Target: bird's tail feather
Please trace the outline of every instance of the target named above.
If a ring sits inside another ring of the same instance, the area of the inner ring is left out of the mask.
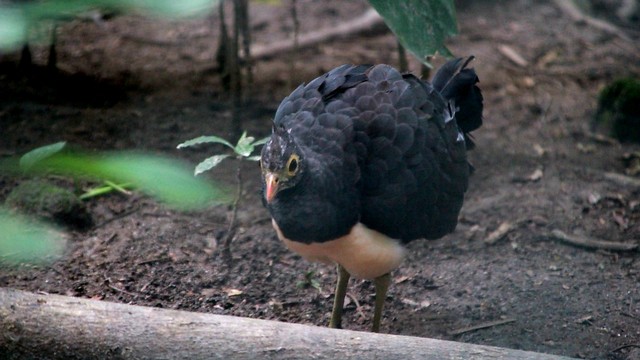
[[[465,58],[458,58],[450,61],[443,65],[436,73],[431,83],[433,86],[445,99],[453,101],[457,109],[456,116],[457,124],[464,134],[469,148],[473,145],[468,133],[478,128],[482,125],[483,97],[480,90],[477,85],[479,80],[473,68],[467,68],[467,65],[474,59],[473,55]]]

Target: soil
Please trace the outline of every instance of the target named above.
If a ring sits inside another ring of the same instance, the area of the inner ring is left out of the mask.
[[[394,272],[382,324],[382,332],[452,340],[592,359],[640,359],[640,253],[576,247],[551,236],[553,230],[610,242],[640,244],[640,190],[637,176],[625,175],[624,154],[640,150],[638,145],[620,143],[592,134],[589,123],[596,109],[598,91],[616,78],[640,75],[639,27],[618,23],[627,39],[573,21],[549,1],[459,1],[460,35],[447,42],[454,55],[474,54],[485,100],[485,125],[474,133],[477,146],[469,157],[476,168],[456,232],[436,241],[412,241],[405,263]],[[230,207],[217,205],[201,212],[176,212],[140,194],[111,194],[86,201],[95,225],[88,230],[70,230],[67,254],[52,265],[0,269],[0,286],[132,304],[327,326],[336,276],[334,267],[307,262],[286,249],[277,239],[259,197],[259,170],[253,163],[241,167],[246,181],[238,215],[239,231],[232,245],[233,265],[224,265],[218,245],[226,233]],[[60,25],[58,39],[58,75],[43,75],[43,68],[35,66],[27,75],[16,70],[18,54],[3,54],[0,91],[0,155],[18,155],[35,147],[63,140],[90,150],[139,149],[185,159],[193,164],[223,149],[216,146],[176,151],[177,143],[206,133],[234,137],[230,103],[213,68],[219,23],[215,16],[174,22],[126,14],[100,23],[76,21]],[[397,63],[396,40],[389,33],[336,41],[254,64],[254,85],[246,92],[241,111],[242,128],[258,138],[269,134],[271,118],[280,100],[296,85],[343,63]],[[301,33],[346,21],[367,8],[366,1],[304,1],[299,1]],[[264,44],[291,36],[292,23],[286,2],[278,6],[252,2],[251,18],[255,44]],[[371,324],[374,288],[369,281],[351,280],[343,323],[347,329],[368,331]],[[236,163],[229,161],[204,176],[214,183],[234,185]],[[0,178],[1,200],[24,179]],[[515,63],[499,49],[506,44],[528,62],[524,67]],[[32,46],[35,65],[46,63],[47,45]],[[417,62],[410,61],[411,70],[420,71]]]

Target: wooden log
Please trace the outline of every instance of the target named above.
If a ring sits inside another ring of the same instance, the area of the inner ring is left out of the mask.
[[[49,294],[37,294],[0,287],[0,354],[7,359],[39,358],[50,359],[102,359],[106,358],[151,359],[293,359],[301,358],[328,359],[358,358],[379,359],[517,359],[523,360],[540,359],[558,360],[564,357],[516,350],[415,337],[368,333],[237,317],[188,312],[114,303]]]
[[[334,40],[357,36],[362,34],[371,35],[377,34],[388,30],[381,16],[373,9],[369,9],[363,14],[347,22],[342,23],[332,27],[323,28],[318,30],[306,33],[300,35],[297,41],[297,46],[294,46],[294,41],[290,39],[286,39],[263,45],[254,45],[251,50],[252,59],[256,60],[266,60],[290,51],[304,49]]]

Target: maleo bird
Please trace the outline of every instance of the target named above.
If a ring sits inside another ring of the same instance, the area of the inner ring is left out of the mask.
[[[473,57],[450,60],[435,75],[430,84],[410,74],[402,74],[388,65],[364,66],[342,65],[306,84],[301,85],[282,101],[275,115],[271,138],[263,147],[260,164],[262,170],[263,202],[271,214],[273,227],[287,247],[309,260],[338,264],[338,278],[330,326],[339,328],[348,281],[351,276],[374,281],[376,293],[373,323],[373,331],[378,333],[383,306],[390,281],[390,271],[399,266],[406,252],[403,245],[415,239],[437,239],[455,230],[471,168],[465,152],[473,145],[468,133],[482,125],[483,100],[475,71],[467,66]]]

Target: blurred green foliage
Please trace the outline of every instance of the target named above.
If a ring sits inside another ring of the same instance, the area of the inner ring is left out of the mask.
[[[0,264],[5,264],[14,265],[26,262],[37,263],[41,263],[56,260],[64,251],[65,240],[62,233],[50,225],[39,222],[21,215],[14,214],[0,208],[0,249]]]
[[[30,29],[44,21],[66,20],[92,10],[97,10],[117,12],[135,12],[168,18],[176,18],[197,15],[206,15],[218,4],[219,0],[181,0],[177,1],[167,0],[46,0],[42,1],[10,1],[0,2],[0,50],[10,50],[19,46],[28,39]]]
[[[0,161],[0,171],[5,174],[12,174],[16,176],[37,176],[53,174],[88,179],[110,179],[117,182],[134,184],[140,190],[160,200],[170,207],[184,210],[199,209],[218,203],[230,201],[228,192],[214,186],[209,182],[195,178],[192,174],[190,166],[180,161],[166,157],[135,152],[117,152],[97,154],[65,151],[64,143],[57,143],[33,150],[19,159],[7,159]],[[45,249],[50,246],[51,251],[56,250],[52,247],[58,243],[59,233],[41,223],[37,223],[20,216],[12,214],[0,208],[0,260],[9,259],[9,261],[42,260],[42,256],[51,253]]]

